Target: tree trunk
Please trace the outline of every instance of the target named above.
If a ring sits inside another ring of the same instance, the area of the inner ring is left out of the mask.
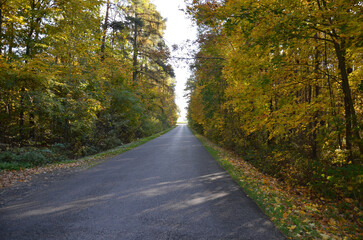
[[[138,68],[138,30],[138,17],[137,8],[135,8],[134,23],[133,28],[133,32],[134,36],[132,40],[133,40],[133,82],[135,83],[137,82]],[[138,4],[136,3],[135,3],[136,5]]]
[[[317,159],[318,155],[318,151],[317,134],[317,128],[319,115],[319,111],[317,110],[314,114],[314,118],[312,126],[313,129],[311,142],[312,152],[312,158]],[[319,67],[320,63],[319,58],[320,52],[317,45],[314,58],[315,63],[314,64],[315,84],[314,91],[315,89],[315,94],[314,98],[317,98],[319,94],[319,87],[318,83],[319,75]],[[315,100],[314,103],[315,105]]]
[[[138,52],[137,43],[138,37],[137,39],[138,31],[137,23],[135,21],[134,26],[134,30],[133,47],[133,82],[136,83],[137,79],[138,70],[137,68],[138,62],[137,57],[138,59]],[[137,19],[137,15],[136,13],[136,17]]]
[[[332,85],[330,79],[330,75],[328,66],[327,49],[327,43],[328,42],[324,41],[324,62],[327,78],[328,88],[329,90],[330,104],[332,108],[332,114],[334,118],[336,117],[337,113],[336,114],[336,109],[334,93],[332,87]],[[339,147],[339,149],[343,149],[342,141],[341,138],[341,134],[339,128],[339,127],[336,123],[336,121],[334,121],[334,123],[337,133],[337,139]],[[326,37],[326,32],[324,37],[325,39]]]
[[[32,113],[29,113],[29,122],[30,126],[29,139],[35,140],[35,119],[34,121],[35,116],[34,113],[30,112]]]
[[[12,54],[13,44],[15,41],[14,25],[15,24],[11,23],[11,33],[10,37],[11,35],[10,39],[11,38],[9,42],[8,57],[10,58]]]
[[[2,5],[0,5],[0,56],[2,53],[3,44],[3,40],[2,25],[2,8],[1,10]]]
[[[33,35],[34,29],[32,22],[31,24],[30,29],[28,33],[26,45],[26,56],[30,57],[31,53],[31,45],[30,47],[32,39],[31,36]]]
[[[19,130],[20,142],[22,142],[24,135],[23,131],[24,129],[24,100],[25,88],[23,87],[21,88],[20,97],[20,105],[19,122]]]
[[[0,1],[0,56],[2,53],[4,44],[3,43],[3,39],[5,35],[2,31],[3,31],[2,27],[3,23],[3,13],[2,8],[5,4],[7,0],[3,0],[5,1]],[[4,52],[5,54],[5,50],[4,48]]]
[[[33,16],[31,17],[30,28],[27,36],[26,45],[26,54],[29,58],[30,57],[31,51],[31,46],[32,36],[35,29],[34,23]],[[32,11],[34,11],[35,7],[35,3],[36,2],[32,1],[31,8]]]
[[[105,58],[105,44],[107,33],[108,24],[109,12],[110,6],[110,2],[111,1],[107,0],[106,9],[105,19],[104,21],[103,28],[103,32],[101,48],[101,62],[103,62]]]
[[[352,149],[352,142],[356,142],[360,150],[360,154],[363,154],[363,145],[360,140],[359,130],[358,129],[357,118],[355,113],[354,104],[351,94],[351,91],[348,78],[348,74],[346,66],[346,61],[345,54],[346,56],[345,42],[343,38],[340,44],[334,41],[334,46],[335,50],[338,60],[338,66],[341,74],[342,84],[341,84],[344,96],[344,103],[346,127],[346,143],[350,158],[353,160]],[[354,133],[354,138],[352,137]]]

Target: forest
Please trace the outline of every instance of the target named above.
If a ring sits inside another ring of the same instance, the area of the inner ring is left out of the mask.
[[[347,0],[310,0],[290,1],[268,0],[257,1],[251,0],[233,0],[227,1],[205,0],[203,1],[188,1],[188,12],[198,26],[198,39],[199,49],[195,56],[196,60],[191,66],[192,74],[188,81],[186,89],[189,99],[188,120],[191,127],[219,145],[241,156],[261,171],[294,186],[304,186],[315,194],[333,199],[351,198],[362,203],[363,175],[362,169],[363,149],[363,67],[362,2]]]
[[[165,27],[165,21],[152,3],[147,0],[0,0],[0,158],[2,169],[8,165],[31,166],[80,157],[106,150],[161,131],[175,125],[177,118],[177,107],[174,101],[174,72],[168,61],[170,52],[163,38]]]

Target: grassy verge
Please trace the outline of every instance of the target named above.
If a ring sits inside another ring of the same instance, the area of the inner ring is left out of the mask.
[[[333,202],[323,198],[312,197],[311,193],[308,190],[301,187],[292,187],[260,172],[250,164],[232,153],[221,148],[201,135],[195,134],[209,152],[218,162],[257,204],[282,232],[290,239],[363,239],[362,224],[362,219],[363,215],[358,203],[351,199],[345,199],[341,202]]]

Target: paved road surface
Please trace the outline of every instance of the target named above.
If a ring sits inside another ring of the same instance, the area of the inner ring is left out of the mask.
[[[34,191],[27,199],[13,201],[0,209],[0,239],[108,239],[211,239],[285,239],[260,210],[218,165],[186,126],[178,126],[174,130],[135,149],[115,157],[90,169],[79,172],[61,181],[52,183],[48,186]]]

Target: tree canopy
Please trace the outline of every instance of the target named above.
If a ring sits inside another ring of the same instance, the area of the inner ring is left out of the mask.
[[[196,54],[207,58],[197,58],[192,66],[193,74],[189,80],[187,89],[190,100],[188,118],[192,127],[217,142],[242,155],[265,172],[295,184],[305,185],[314,190],[335,197],[348,196],[361,198],[363,143],[362,136],[363,122],[362,81],[363,77],[362,54],[362,2],[358,1],[321,0],[313,1],[238,0],[230,1],[207,0],[205,1],[189,1],[188,12],[195,20],[199,28],[199,39],[200,51]]]
[[[174,99],[174,72],[168,61],[170,52],[162,36],[166,23],[149,0],[71,0],[66,1],[50,0],[0,0],[0,122],[0,142],[2,151],[25,147],[48,148],[61,144],[68,152],[69,157],[83,156],[116,146],[160,131],[174,125],[177,118],[177,109]]]

